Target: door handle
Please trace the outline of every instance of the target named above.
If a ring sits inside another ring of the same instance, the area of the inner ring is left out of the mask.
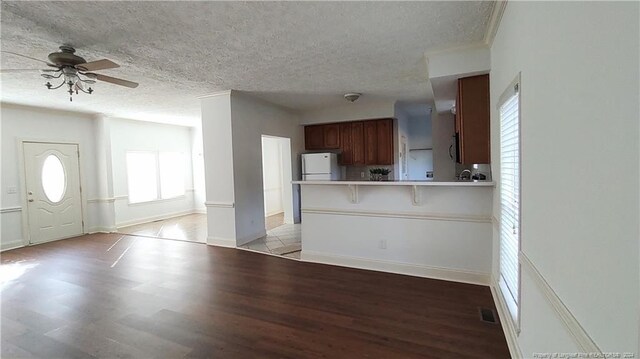
[[[27,201],[31,202],[34,202],[34,199],[30,199]]]

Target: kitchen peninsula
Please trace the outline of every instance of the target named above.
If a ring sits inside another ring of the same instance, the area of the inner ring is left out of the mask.
[[[487,284],[490,278],[492,238],[492,198],[494,183],[465,181],[449,182],[427,181],[294,181],[301,189],[302,235],[302,259],[310,261],[472,283]]]

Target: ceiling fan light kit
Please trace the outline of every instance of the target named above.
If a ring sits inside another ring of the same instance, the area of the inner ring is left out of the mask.
[[[40,60],[24,55],[8,51],[1,51],[7,53],[42,62],[52,68],[40,70],[42,77],[48,80],[52,80],[62,79],[61,83],[55,86],[49,81],[44,85],[50,90],[54,90],[66,86],[71,102],[74,92],[77,96],[81,92],[91,95],[94,91],[90,85],[94,84],[96,80],[110,83],[131,88],[136,88],[139,83],[90,72],[94,71],[121,67],[118,64],[106,59],[88,62],[83,58],[75,54],[75,49],[67,44],[59,47],[61,51],[52,53],[48,55],[49,62]],[[30,69],[9,69],[7,70],[0,70],[0,73],[5,73],[31,71],[39,71]],[[84,85],[89,85],[86,91]]]

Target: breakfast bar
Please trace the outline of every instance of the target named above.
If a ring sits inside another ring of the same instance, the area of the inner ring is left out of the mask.
[[[492,254],[492,200],[494,183],[487,181],[324,181],[294,181],[293,184],[300,185],[302,221],[302,259],[317,262],[473,283],[488,284]]]

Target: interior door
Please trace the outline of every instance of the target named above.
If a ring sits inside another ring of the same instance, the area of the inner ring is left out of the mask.
[[[82,207],[79,168],[79,158],[78,145],[74,144],[40,143],[24,142],[23,147],[29,236],[31,244],[41,243],[76,236],[83,234]]]

